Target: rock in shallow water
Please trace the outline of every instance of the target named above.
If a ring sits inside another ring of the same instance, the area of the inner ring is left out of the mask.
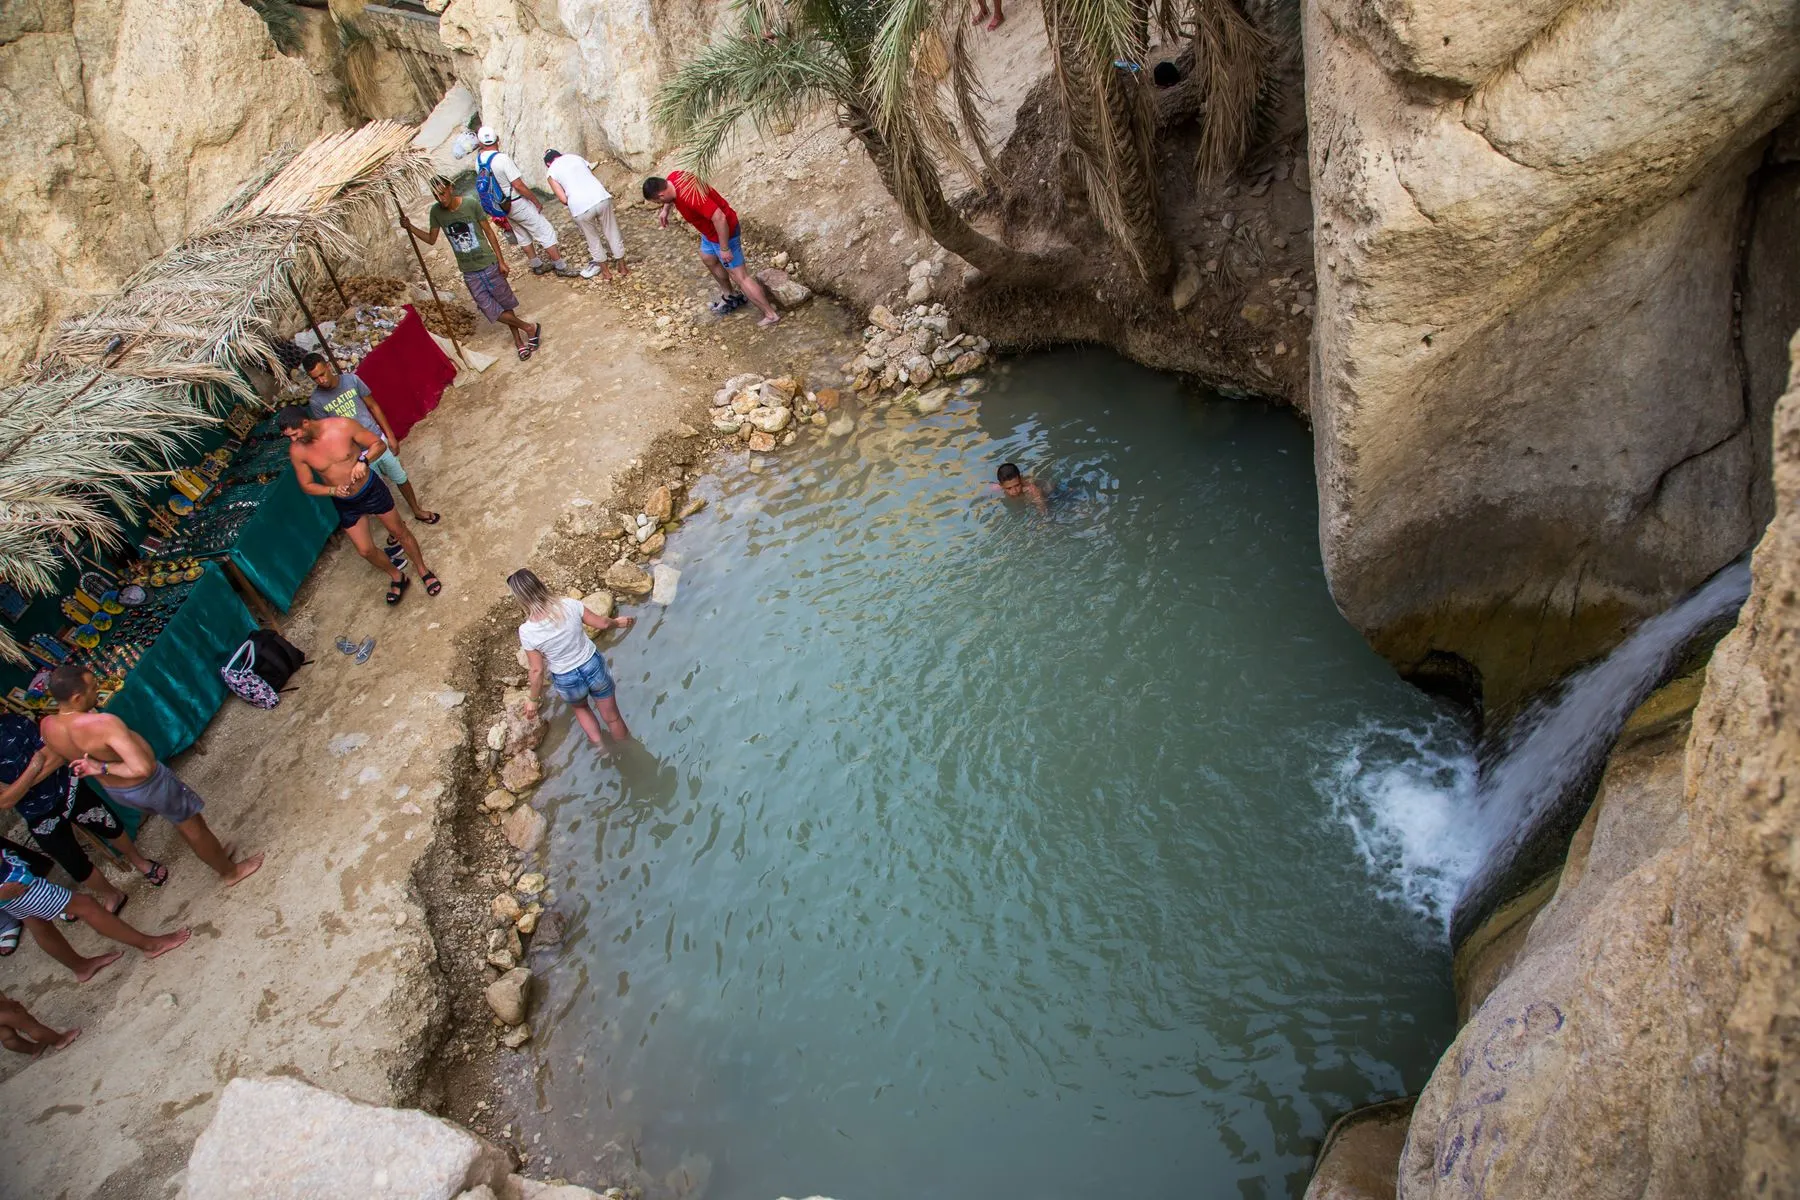
[[[626,560],[620,560],[612,565],[606,573],[605,582],[611,590],[638,596],[647,595],[652,589],[653,584],[649,575],[639,566]]]
[[[542,815],[526,804],[510,811],[502,822],[502,832],[509,844],[522,853],[531,853],[541,844],[546,832],[547,823]]]

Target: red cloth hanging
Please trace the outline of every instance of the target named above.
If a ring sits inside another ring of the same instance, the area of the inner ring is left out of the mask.
[[[355,370],[382,408],[397,439],[403,440],[414,425],[438,406],[445,388],[455,379],[456,368],[431,337],[414,307],[406,304],[404,317],[391,334],[363,358]]]

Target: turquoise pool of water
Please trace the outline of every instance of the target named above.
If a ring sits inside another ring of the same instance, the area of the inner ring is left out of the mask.
[[[711,505],[670,542],[680,592],[606,650],[638,743],[610,762],[593,755],[563,713],[546,748],[549,877],[569,935],[535,960],[546,989],[534,1042],[550,1171],[579,1179],[602,1143],[625,1139],[658,1177],[686,1160],[709,1200],[825,1195],[841,1200],[1297,1197],[1328,1122],[1347,1108],[1419,1089],[1454,1027],[1441,926],[1383,897],[1327,786],[1359,730],[1431,725],[1431,704],[1399,680],[1334,610],[1320,566],[1309,437],[1291,413],[1211,396],[1104,354],[1068,351],[1019,361],[984,394],[925,420],[893,410],[858,413],[858,432],[722,471],[698,491]],[[1053,485],[1050,518],[1006,506],[990,491],[995,465],[1010,458]]]

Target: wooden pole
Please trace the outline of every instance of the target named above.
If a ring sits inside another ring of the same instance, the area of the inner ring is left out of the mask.
[[[402,228],[407,232],[409,243],[414,250],[434,301],[438,304],[440,313],[447,315],[447,307],[442,300],[436,288],[435,283],[417,241],[403,223]],[[464,367],[469,366],[466,355],[454,333],[446,333]],[[404,221],[404,211],[390,183],[390,193],[396,208],[397,215]]]
[[[287,282],[306,320],[319,342],[320,348],[332,365],[334,372],[341,374],[342,370],[329,343],[312,314],[294,280],[290,269],[286,273]]]
[[[318,256],[319,260],[345,308],[350,308],[350,303],[339,281],[329,263],[328,257],[321,251]]]

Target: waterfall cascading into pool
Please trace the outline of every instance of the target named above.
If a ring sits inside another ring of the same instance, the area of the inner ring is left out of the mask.
[[[1458,923],[1457,938],[1467,933],[1464,906],[1492,900],[1496,884],[1572,793],[1597,770],[1630,714],[1663,679],[1688,645],[1703,631],[1735,613],[1749,594],[1751,579],[1747,557],[1727,566],[1680,602],[1642,623],[1604,659],[1572,675],[1554,694],[1525,711],[1478,769],[1476,755],[1443,720],[1420,727],[1368,726],[1352,739],[1325,783],[1373,869],[1395,897],[1420,911]]]
[[[1291,413],[1190,393],[1174,380],[1099,353],[1054,353],[996,373],[989,393],[925,419],[896,410],[861,413],[856,434],[722,471],[700,487],[710,506],[669,542],[680,591],[606,651],[637,743],[605,763],[557,716],[539,799],[551,827],[545,866],[568,936],[533,959],[545,989],[534,1034],[537,1171],[581,1180],[608,1143],[625,1141],[650,1176],[707,1177],[708,1200],[823,1194],[863,1200],[1221,1196],[1281,1198],[1302,1191],[1319,1137],[1343,1110],[1420,1088],[1454,1026],[1447,953],[1438,925],[1376,896],[1357,841],[1317,784],[1364,723],[1429,724],[1434,703],[1399,680],[1335,611],[1320,566],[1309,440]],[[1008,458],[1053,485],[1049,519],[1003,505],[988,486]]]

